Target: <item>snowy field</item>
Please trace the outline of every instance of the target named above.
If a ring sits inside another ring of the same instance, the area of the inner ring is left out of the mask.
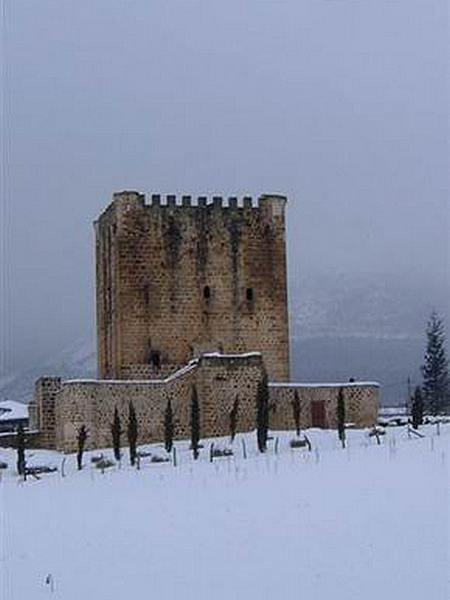
[[[195,465],[186,446],[178,443],[178,464],[152,464],[144,457],[139,471],[124,464],[101,473],[86,454],[84,471],[76,472],[74,455],[66,458],[64,479],[59,472],[22,482],[15,477],[15,453],[0,449],[0,460],[6,460],[13,467],[3,472],[0,484],[1,542],[0,569],[2,600],[36,600],[47,598],[70,600],[123,600],[127,598],[169,600],[237,599],[386,600],[446,600],[450,599],[449,574],[449,495],[450,425],[443,425],[438,437],[435,426],[423,427],[424,439],[408,438],[405,427],[389,428],[380,445],[364,431],[348,431],[348,449],[341,450],[334,431],[309,430],[313,451],[289,449],[290,433],[279,433],[278,455],[271,440],[267,455],[257,455],[253,435],[247,435],[248,459],[244,459],[239,435],[234,444],[235,456],[208,461],[208,445]],[[62,456],[53,452],[29,451],[29,463],[61,465]],[[146,448],[163,456],[161,445]]]

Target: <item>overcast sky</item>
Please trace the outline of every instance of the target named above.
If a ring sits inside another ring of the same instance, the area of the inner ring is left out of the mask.
[[[276,191],[289,195],[289,264],[291,281],[306,286],[310,275],[324,272],[397,274],[401,277],[448,282],[448,191],[448,3],[443,0],[352,0],[224,1],[5,0],[2,30],[4,51],[3,235],[8,251],[2,257],[3,274],[8,275],[8,294],[2,296],[3,370],[31,363],[89,333],[94,325],[93,221],[115,190],[134,189],[146,192],[239,195]]]

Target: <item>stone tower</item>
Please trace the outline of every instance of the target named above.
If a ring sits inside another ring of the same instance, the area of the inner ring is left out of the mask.
[[[143,195],[133,191],[114,194],[113,201],[95,223],[96,239],[97,320],[99,377],[106,379],[143,379],[164,377],[203,352],[240,353],[255,351],[262,352],[270,381],[285,381],[289,380],[289,353],[285,237],[285,196],[262,195],[255,206],[251,198],[244,198],[241,204],[235,197],[223,202],[222,197],[213,197],[211,202],[200,196],[194,203],[189,196],[182,196],[180,204],[174,196],[167,196],[163,203],[159,195],[153,195],[148,205]]]

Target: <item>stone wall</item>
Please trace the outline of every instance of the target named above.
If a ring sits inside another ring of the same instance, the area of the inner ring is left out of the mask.
[[[238,432],[252,431],[255,427],[257,387],[266,373],[262,357],[258,352],[238,355],[205,354],[170,376],[160,380],[78,380],[62,382],[58,379],[45,378],[37,382],[34,402],[37,421],[32,423],[42,431],[39,445],[70,452],[75,451],[77,431],[84,424],[88,430],[87,448],[111,447],[111,423],[117,406],[124,429],[128,418],[129,402],[133,403],[138,420],[139,444],[163,440],[164,411],[170,398],[174,414],[175,438],[189,439],[192,390],[195,384],[199,402],[202,437],[224,436],[229,434],[229,415],[234,403],[238,398]],[[301,402],[302,428],[313,426],[311,408],[314,402],[324,404],[326,419],[324,426],[336,427],[336,405],[339,388],[343,386],[347,412],[347,422],[352,421],[358,426],[370,426],[376,422],[378,405],[378,385],[365,383],[341,384],[318,386],[273,383],[269,385],[270,407],[270,425],[272,429],[293,430],[292,401],[296,392]]]
[[[157,381],[107,381],[69,381],[65,383],[59,397],[56,412],[57,429],[56,444],[59,450],[72,451],[76,448],[76,434],[80,426],[86,424],[88,431],[87,448],[111,447],[111,426],[114,410],[117,406],[124,430],[128,418],[130,401],[135,409],[138,423],[140,443],[162,439],[164,410],[170,397],[174,414],[175,437],[186,437],[187,433],[188,414],[192,390],[192,386],[196,381],[196,373],[199,365],[195,363],[190,368],[170,379]]]
[[[273,429],[282,430],[294,429],[292,402],[297,394],[300,402],[301,428],[307,428],[315,426],[312,411],[314,404],[319,405],[319,418],[322,406],[324,419],[323,428],[337,428],[337,401],[340,387],[343,389],[346,417],[346,423],[352,423],[359,427],[368,427],[374,425],[377,421],[379,402],[379,387],[377,383],[367,382],[355,382],[353,383],[318,384],[281,384],[273,383],[269,384],[271,404],[270,425]]]
[[[289,349],[285,241],[285,196],[261,196],[255,204],[251,198],[223,200],[215,196],[210,203],[205,196],[192,201],[190,196],[161,198],[154,194],[147,205],[144,196],[136,192],[114,193],[114,200],[96,222],[97,337],[98,343],[99,377],[103,379],[161,378],[205,352],[239,353],[254,351],[262,352],[270,379],[274,381],[287,381],[289,377]]]
[[[172,376],[162,380],[123,381],[119,380],[77,380],[64,382],[55,405],[55,417],[56,425],[55,444],[58,449],[65,451],[75,451],[77,431],[82,425],[86,425],[88,432],[87,448],[98,448],[111,446],[111,426],[114,410],[116,406],[124,427],[128,419],[129,403],[132,402],[136,412],[139,430],[139,444],[162,440],[164,435],[163,426],[165,409],[170,398],[174,416],[175,437],[179,439],[188,438],[190,434],[190,414],[193,385],[196,387],[200,410],[201,431],[203,438],[227,434],[229,430],[229,415],[235,399],[239,396],[239,431],[252,429],[254,421],[256,389],[264,371],[261,355],[250,354],[236,357],[205,356],[195,360]]]

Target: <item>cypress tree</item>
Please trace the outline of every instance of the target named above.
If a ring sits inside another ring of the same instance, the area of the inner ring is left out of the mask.
[[[412,427],[417,430],[419,426],[423,424],[423,401],[421,389],[418,385],[415,390],[414,395],[412,399],[412,408],[411,412],[412,420]]]
[[[230,440],[232,444],[234,440],[236,435],[238,415],[239,405],[239,399],[237,395],[234,401],[232,409],[230,413]]]
[[[77,433],[77,447],[78,445],[77,454],[77,466],[78,470],[82,470],[82,462],[85,445],[88,433],[85,425],[82,425]]]
[[[267,376],[265,373],[258,385],[256,402],[257,404],[256,418],[257,434],[257,440],[258,450],[263,454],[267,448],[267,444],[269,420],[269,394]]]
[[[300,436],[300,426],[301,410],[301,406],[300,401],[297,390],[295,390],[294,394],[294,398],[292,401],[293,417],[295,425],[296,433],[297,436]]]
[[[344,392],[342,387],[338,391],[337,408],[337,422],[338,436],[342,444],[342,447],[345,448],[345,405]]]
[[[433,311],[427,324],[426,334],[427,342],[424,363],[422,367],[424,403],[428,411],[435,415],[439,414],[445,407],[448,400],[449,383],[448,364],[445,345],[446,343],[444,327],[443,323],[437,312]]]
[[[25,450],[26,442],[24,430],[22,424],[18,425],[16,437],[17,461],[17,471],[20,476],[25,476],[26,470],[26,465]]]
[[[200,414],[197,391],[195,385],[192,386],[191,405],[191,448],[193,452],[193,456],[194,460],[197,460],[199,453],[200,429]]]
[[[171,452],[173,445],[173,436],[174,432],[173,419],[173,413],[171,405],[171,401],[169,397],[169,399],[165,410],[164,419],[164,436],[165,448],[168,454]]]
[[[114,456],[117,461],[120,461],[121,457],[121,436],[123,432],[121,427],[121,423],[119,413],[117,408],[115,406],[113,424],[112,422],[111,428],[113,444]]]
[[[128,426],[127,430],[129,447],[130,459],[130,463],[132,467],[136,464],[137,451],[138,428],[136,415],[133,403],[130,400],[129,405],[129,411]]]

